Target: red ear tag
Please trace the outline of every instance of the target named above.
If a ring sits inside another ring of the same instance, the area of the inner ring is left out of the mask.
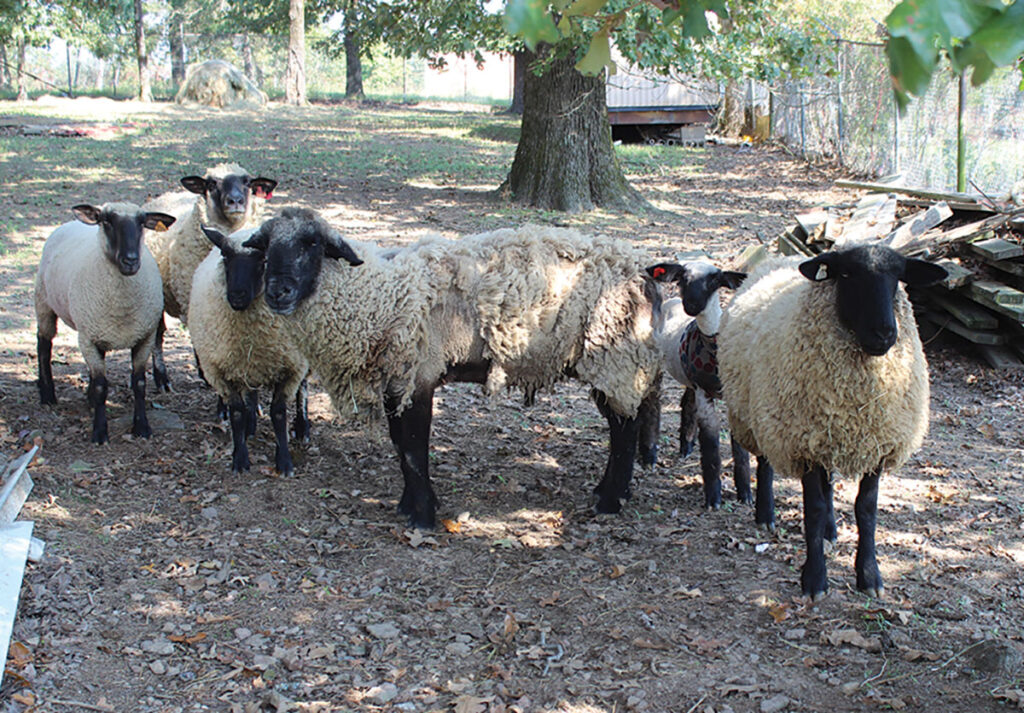
[[[666,269],[662,267],[655,267],[652,274],[653,278],[658,278],[662,276],[666,273]]]

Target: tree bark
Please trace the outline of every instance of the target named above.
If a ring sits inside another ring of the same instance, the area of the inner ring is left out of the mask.
[[[172,2],[172,9],[168,39],[170,53],[172,81],[176,88],[181,86],[185,80],[186,70],[184,32],[184,14],[182,10],[183,2]]]
[[[7,49],[6,44],[0,44],[0,64],[2,64],[2,73],[0,73],[0,77],[2,77],[2,83],[5,88],[10,88],[13,84]]]
[[[499,191],[509,196],[513,202],[540,208],[570,212],[588,211],[597,206],[633,212],[647,207],[647,203],[626,180],[614,152],[606,109],[604,77],[585,77],[574,68],[575,60],[569,57],[554,60],[545,74],[539,77],[532,72],[526,74],[524,85],[524,109],[520,139],[509,175]]]
[[[24,72],[26,61],[26,40],[24,35],[19,35],[17,39],[17,66],[16,70],[17,96],[17,101],[28,101],[28,95],[26,81]]]
[[[290,0],[289,7],[289,40],[287,66],[285,78],[285,97],[288,104],[301,106],[307,104],[305,65],[304,8],[304,0]]]
[[[524,50],[519,50],[513,53],[513,93],[509,109],[509,113],[521,116],[524,112],[524,88],[530,55]]]
[[[345,28],[343,41],[346,59],[346,98],[361,100],[365,98],[363,86],[359,39],[356,27],[357,23],[356,12],[354,4],[350,4],[345,11]]]
[[[718,130],[721,135],[732,138],[738,138],[743,131],[745,120],[745,113],[744,108],[745,104],[744,91],[737,80],[729,80],[726,85],[718,123]]]
[[[134,0],[135,18],[135,40],[139,73],[139,88],[137,97],[140,102],[152,102],[153,99],[148,66],[148,56],[145,43],[142,0]]]
[[[242,36],[242,42],[241,51],[243,62],[243,71],[246,76],[260,88],[263,84],[263,74],[261,69],[255,60],[249,33],[245,32]]]

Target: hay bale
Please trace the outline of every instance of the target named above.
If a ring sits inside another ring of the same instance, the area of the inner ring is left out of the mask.
[[[175,99],[178,104],[195,103],[210,107],[232,109],[261,108],[267,104],[267,95],[234,66],[223,60],[210,60],[191,65],[187,69],[186,78]]]

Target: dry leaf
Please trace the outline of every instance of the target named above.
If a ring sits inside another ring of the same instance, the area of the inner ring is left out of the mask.
[[[1024,690],[1020,689],[1013,689],[993,694],[993,696],[996,700],[1005,702],[1015,704],[1017,708],[1024,710]]]
[[[30,691],[11,694],[11,700],[22,705],[29,706],[35,705],[36,701],[35,695]]]
[[[992,424],[988,423],[984,423],[979,426],[975,429],[987,438],[991,440],[995,440],[997,435],[996,429]]]
[[[513,614],[507,613],[504,619],[504,637],[505,641],[511,641],[520,628]]]
[[[941,657],[933,653],[911,648],[901,648],[902,654],[905,661],[912,662],[921,660],[936,661]]]
[[[442,519],[441,522],[446,531],[452,534],[457,534],[461,532],[462,523],[455,520],[447,519]]]
[[[17,641],[12,641],[9,647],[8,656],[8,666],[19,670],[33,661],[33,655],[29,648],[24,644]]]
[[[609,571],[608,576],[612,579],[616,579],[622,576],[626,573],[626,569],[620,565],[613,565]]]
[[[768,607],[768,611],[776,623],[780,623],[790,617],[790,607],[789,603],[778,603]]]
[[[549,597],[539,600],[539,604],[543,607],[555,605],[560,595],[560,591],[556,589]]]
[[[458,696],[455,702],[454,709],[454,713],[486,713],[488,705],[493,699],[493,697],[484,698],[480,698],[469,695]]]
[[[844,629],[830,633],[822,632],[821,639],[822,643],[828,643],[834,646],[840,646],[843,644],[848,644],[865,650],[871,652],[881,652],[881,644],[879,640],[875,638],[867,638],[854,629]]]

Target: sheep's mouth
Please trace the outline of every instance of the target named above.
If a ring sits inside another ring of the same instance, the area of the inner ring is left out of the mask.
[[[281,300],[273,298],[269,295],[265,295],[265,300],[268,307],[275,313],[283,315],[289,315],[293,313],[297,307],[297,302],[293,300]]]
[[[139,272],[141,264],[140,260],[127,261],[123,260],[119,262],[118,267],[122,275],[127,276],[132,276]]]

